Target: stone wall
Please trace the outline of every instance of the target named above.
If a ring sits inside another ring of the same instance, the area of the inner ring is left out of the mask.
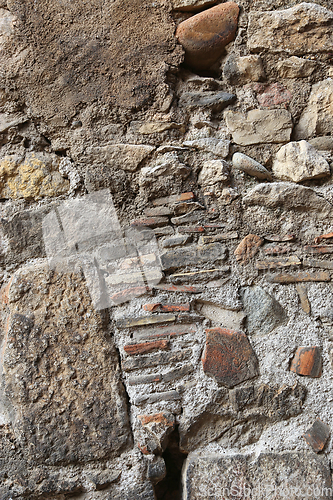
[[[238,3],[215,0],[45,0],[41,2],[2,0],[0,4],[0,275],[1,279],[0,500],[198,500],[332,498],[333,338],[333,188],[333,8],[330,0],[296,4],[288,0],[242,0]]]

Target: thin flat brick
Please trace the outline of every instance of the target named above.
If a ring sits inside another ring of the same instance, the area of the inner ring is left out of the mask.
[[[143,309],[152,312],[157,310],[161,312],[186,312],[190,310],[190,305],[189,303],[183,304],[166,304],[156,303],[154,304],[147,304],[143,305]]]
[[[322,254],[333,253],[333,245],[306,245],[304,248],[304,250],[308,253],[318,254]]]
[[[322,359],[320,351],[316,345],[312,347],[299,347],[296,352],[290,366],[290,371],[303,376],[308,376],[312,378],[319,378],[322,373]]]
[[[141,343],[139,344],[129,344],[124,346],[124,350],[127,354],[133,356],[131,355],[145,354],[151,352],[155,350],[166,349],[169,347],[169,342],[166,340],[157,340],[157,341]]]
[[[114,274],[108,276],[108,285],[114,285],[112,286],[120,285],[124,285],[133,283],[134,284],[143,283],[143,276],[142,271],[129,270],[129,271],[124,273],[118,272]],[[158,281],[163,277],[159,268],[155,268],[151,269],[147,268],[145,270],[145,276],[148,282],[153,281]]]
[[[298,293],[300,300],[301,306],[304,312],[308,314],[310,314],[311,310],[311,306],[307,295],[307,290],[305,285],[301,283],[297,283],[296,285],[296,289]]]
[[[179,282],[191,280],[204,280],[209,279],[216,278],[220,277],[223,273],[231,271],[229,266],[223,266],[223,267],[216,269],[197,271],[185,273],[176,273],[169,276],[170,280],[174,282]]]
[[[125,371],[130,371],[162,365],[170,363],[174,363],[185,360],[192,355],[192,349],[185,349],[181,351],[171,352],[164,352],[153,354],[149,356],[144,356],[127,359],[122,361],[122,369]]]
[[[151,329],[143,329],[139,332],[135,332],[134,338],[138,340],[156,338],[173,337],[192,333],[196,333],[196,326],[192,324],[177,324],[170,326],[162,326]]]
[[[180,216],[171,218],[171,223],[178,226],[181,225],[189,223],[197,223],[198,225],[198,221],[202,218],[202,216],[206,215],[206,213],[207,212],[198,210],[193,213],[193,212]]]
[[[202,287],[195,286],[189,285],[180,285],[166,284],[162,284],[160,285],[156,285],[152,288],[159,290],[172,292],[183,293],[196,293],[194,294],[200,293],[204,291]]]
[[[294,241],[295,239],[295,235],[293,234],[280,235],[278,234],[268,234],[270,235],[265,235],[264,238],[266,241],[273,242],[281,242]]]
[[[315,453],[317,453],[323,450],[329,438],[330,434],[330,427],[319,419],[317,419],[311,427],[311,428],[307,430],[303,436],[308,445],[312,448]]]
[[[147,217],[153,217],[166,216],[173,215],[173,210],[168,207],[164,207],[162,206],[160,207],[146,208],[144,211],[144,215]]]
[[[244,265],[247,264],[258,251],[260,246],[262,245],[264,240],[257,235],[249,234],[243,239],[237,247],[234,252],[237,261]]]
[[[153,312],[158,309],[161,305],[161,303],[151,303],[149,304],[145,304],[141,307],[145,310],[151,312]]]
[[[226,233],[222,233],[210,236],[202,236],[200,239],[199,243],[205,244],[209,243],[213,243],[219,241],[223,241],[233,239],[238,239],[239,236],[237,232],[228,232]]]
[[[274,246],[276,247],[272,247],[264,248],[263,251],[266,255],[272,255],[277,254],[275,255],[289,253],[291,249],[290,246]]]
[[[333,261],[320,260],[310,259],[305,258],[304,260],[303,258],[303,266],[306,267],[313,267],[325,269],[329,270],[333,270]]]
[[[120,319],[116,321],[116,326],[122,328],[126,328],[138,326],[142,326],[152,324],[168,322],[175,321],[176,317],[171,314],[158,314],[160,315],[144,316],[136,318],[126,318]]]
[[[262,261],[257,261],[255,264],[255,268],[259,270],[276,269],[276,268],[292,266],[297,265],[301,265],[301,262],[297,255],[292,255],[285,258],[281,258],[273,259]]]
[[[181,399],[180,394],[176,391],[168,391],[166,392],[161,392],[155,393],[148,395],[139,396],[134,400],[134,404],[137,405],[144,403],[149,404],[151,404],[162,401],[172,401],[179,400]]]
[[[319,236],[314,239],[314,243],[317,244],[318,244],[324,239],[329,239],[333,238],[333,232],[325,234]]]
[[[242,382],[253,378],[259,375],[258,362],[255,354],[249,342],[247,337],[244,333],[224,328],[212,328],[206,330],[206,346],[202,361],[203,369],[206,374],[214,378],[220,384],[230,388]]]
[[[165,226],[169,224],[169,220],[168,217],[149,217],[145,218],[142,218],[131,221],[131,226],[148,227],[153,227],[151,228]]]
[[[178,228],[179,233],[201,233],[205,231],[204,227],[200,226],[182,226]]]
[[[152,375],[147,375],[135,376],[129,377],[127,381],[128,385],[137,385],[155,383],[159,382],[163,379],[161,374],[150,374]]]
[[[282,283],[287,284],[299,282],[321,282],[330,281],[330,274],[326,272],[322,271],[314,272],[309,272],[301,271],[292,275],[290,274],[278,274],[272,277],[267,277],[268,281],[275,283]]]
[[[171,248],[177,246],[183,245],[187,243],[191,242],[192,239],[191,235],[187,235],[186,234],[182,235],[177,235],[173,237],[165,239],[162,243],[163,248]]]
[[[175,249],[172,251],[166,252],[161,255],[161,261],[164,270],[191,265],[200,265],[210,261],[213,262],[217,260],[224,260],[226,257],[226,247],[220,243],[213,243],[211,244],[201,246],[197,245],[193,245],[189,247]]]
[[[162,375],[162,378],[164,382],[168,382],[181,378],[190,373],[193,372],[194,368],[192,364],[188,364],[186,365],[175,369],[167,373]]]
[[[138,287],[127,288],[118,292],[114,293],[110,298],[114,303],[118,303],[116,302],[122,303],[123,301],[130,300],[146,293],[149,291],[148,287],[144,286],[136,286]]]
[[[174,234],[174,231],[173,227],[169,226],[164,226],[166,227],[155,228],[153,229],[155,236],[159,237],[160,236],[165,236]]]
[[[193,192],[188,192],[178,195],[172,195],[168,197],[159,198],[152,201],[154,206],[167,205],[188,200],[191,200],[195,198],[195,196]]]

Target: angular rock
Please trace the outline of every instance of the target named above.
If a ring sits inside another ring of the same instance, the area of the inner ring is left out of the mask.
[[[256,82],[262,81],[266,78],[261,58],[257,55],[252,55],[240,57],[235,55],[236,54],[231,54],[227,60],[223,68],[223,78],[231,85],[240,85],[248,83],[249,81]]]
[[[220,384],[230,388],[244,381],[255,377],[259,375],[258,362],[254,352],[245,334],[240,332],[223,328],[212,328],[206,330],[206,345],[202,360],[203,369],[206,374],[214,378]]]
[[[298,142],[291,142],[281,147],[281,149],[277,152],[273,161],[272,171],[277,178],[284,180],[298,182],[330,176],[330,168],[328,162],[318,153],[316,149],[307,142],[303,140]]]
[[[244,310],[247,316],[246,324],[247,326],[247,331],[251,334],[259,334],[266,335],[279,326],[283,324],[288,320],[287,315],[280,303],[260,286],[249,287],[243,288],[241,293]]]
[[[273,83],[267,87],[263,87],[263,92],[258,92],[257,97],[258,103],[263,107],[273,108],[281,104],[287,104],[291,101],[292,97],[292,93],[279,83]]]
[[[285,453],[262,453],[255,460],[252,455],[238,454],[205,454],[194,454],[189,456],[185,465],[183,479],[184,500],[205,500],[209,499],[220,500],[231,498],[261,500],[272,498],[279,500],[285,497],[288,491],[288,500],[299,500],[301,492],[309,492],[309,498],[316,498],[320,500],[326,500],[330,498],[332,485],[330,473],[329,462],[326,457],[320,457],[310,453],[283,452]],[[311,492],[319,492],[318,496]]]
[[[225,112],[225,120],[235,143],[244,146],[253,144],[268,143],[272,143],[289,142],[293,125],[290,112],[286,110],[280,109],[265,110],[253,109],[246,114],[229,110]]]
[[[191,171],[191,168],[180,162],[176,153],[174,152],[169,152],[157,158],[156,162],[151,166],[143,167],[140,172],[139,179],[139,185],[147,189],[152,183],[156,182],[159,178],[168,176],[179,177],[184,179],[187,178]]]
[[[191,147],[200,150],[206,151],[223,158],[227,157],[229,153],[230,141],[228,140],[223,140],[215,138],[203,138],[194,140],[182,142],[184,146]]]
[[[172,0],[172,4],[173,10],[178,11],[185,11],[194,12],[198,10],[203,9],[210,6],[215,4],[217,0]]]
[[[190,109],[198,107],[211,109],[214,112],[219,112],[229,105],[235,102],[236,98],[236,95],[223,92],[217,92],[219,93],[211,92],[202,92],[200,93],[184,93],[180,98],[178,103],[179,107],[185,107]]]
[[[271,277],[267,277],[268,281],[272,283],[281,283],[288,284],[302,282],[323,282],[330,281],[330,273],[322,271],[318,272],[309,272],[301,271],[294,274],[277,274]]]
[[[235,311],[224,308],[217,304],[209,302],[201,302],[201,301],[197,303],[196,308],[203,316],[212,321],[219,324],[225,328],[238,331],[242,329],[244,321],[246,314],[242,311]]]
[[[28,121],[28,117],[22,113],[14,113],[12,114],[0,113],[0,133],[2,133],[8,130],[9,128],[14,127]]]
[[[333,128],[333,79],[330,78],[313,85],[307,106],[302,113],[298,123],[295,128],[295,136],[296,140],[311,138],[316,135],[321,136],[330,135]]]
[[[333,137],[331,136],[325,136],[321,137],[316,137],[312,139],[309,139],[309,143],[318,150],[321,151],[333,151]]]
[[[287,210],[297,210],[304,211],[304,209],[314,212],[317,217],[325,217],[332,213],[332,207],[330,203],[320,196],[312,189],[304,186],[300,186],[289,182],[274,182],[267,184],[260,184],[247,192],[243,199],[243,204],[251,206],[255,205],[264,206],[271,208],[275,208],[280,206]]]
[[[241,264],[246,265],[258,251],[260,246],[262,245],[264,240],[257,235],[250,234],[245,237],[237,247],[234,252],[235,257]]]
[[[101,163],[128,171],[134,172],[143,160],[150,155],[150,154],[155,148],[155,146],[127,144],[109,144],[109,145],[98,147],[91,147],[87,149],[87,154],[90,160],[100,164]]]
[[[306,432],[303,436],[309,446],[311,446],[313,450],[317,453],[323,450],[328,439],[330,435],[330,427],[319,419],[317,419],[311,427]]]
[[[156,447],[161,453],[166,448],[168,441],[169,436],[174,429],[175,425],[175,418],[173,414],[168,411],[147,415],[140,415],[137,417],[142,427],[146,432],[154,441],[156,443]]]
[[[176,31],[176,36],[179,42],[185,48],[185,63],[192,68],[201,70],[210,68],[221,56],[226,45],[233,40],[236,32],[239,9],[238,5],[233,2],[227,2],[211,8],[193,16],[179,24]]]
[[[247,45],[250,50],[256,52],[267,49],[273,52],[285,52],[294,55],[333,51],[333,12],[321,6],[314,3],[307,3],[303,2],[288,9],[268,11],[252,11],[249,15],[248,38]]]
[[[244,172],[259,179],[263,179],[272,180],[272,176],[270,172],[262,165],[253,159],[246,155],[238,152],[233,155],[232,160],[233,166],[239,170]]]
[[[312,75],[317,66],[316,61],[301,58],[294,56],[291,57],[278,62],[277,66],[278,72],[281,78],[287,78],[291,79],[296,78],[303,78]]]
[[[209,160],[203,162],[203,166],[199,174],[198,179],[198,184],[206,188],[215,184],[227,181],[229,177],[229,172],[230,168],[227,162],[223,160]]]
[[[200,265],[210,261],[214,262],[218,260],[224,260],[226,257],[226,247],[219,243],[214,243],[202,246],[196,245],[189,246],[185,248],[179,248],[172,250],[174,251],[166,252],[160,256],[163,269],[167,270],[184,266],[185,267],[189,265]]]
[[[153,463],[149,463],[147,473],[147,477],[153,484],[157,484],[159,482],[163,479],[164,479],[167,473],[166,466],[165,462],[163,458],[158,456],[159,457],[156,457]]]
[[[320,351],[318,347],[299,347],[296,352],[290,366],[290,371],[291,371],[299,375],[312,377],[313,378],[317,378],[321,376],[322,372],[322,359]]]

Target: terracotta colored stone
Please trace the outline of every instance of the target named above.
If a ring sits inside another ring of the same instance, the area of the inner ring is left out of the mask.
[[[151,303],[149,304],[145,304],[141,307],[145,310],[151,312],[155,311],[162,305],[159,303]]]
[[[202,359],[203,369],[206,374],[212,377],[220,384],[230,388],[246,380],[253,378],[259,374],[258,363],[256,356],[249,342],[247,337],[244,333],[224,328],[212,328],[206,330],[206,348]]]
[[[299,375],[308,376],[313,378],[317,378],[321,376],[322,372],[322,360],[319,348],[315,346],[313,347],[299,347],[297,350],[291,363],[290,370]]]
[[[260,105],[264,107],[273,107],[279,104],[286,104],[290,102],[292,98],[292,93],[279,83],[273,83],[266,88],[263,92],[257,95],[257,99]]]
[[[257,235],[250,234],[245,237],[237,247],[234,253],[236,257],[237,261],[244,265],[248,263],[251,258],[258,252],[259,248],[263,243],[264,240]]]
[[[303,436],[309,446],[311,446],[313,450],[317,453],[323,450],[328,439],[330,435],[330,427],[319,419],[317,419],[314,423],[311,428],[307,430]]]
[[[185,50],[185,63],[191,67],[197,69],[207,69],[213,65],[221,56],[226,45],[234,39],[235,34],[237,27],[239,8],[237,4],[233,2],[226,2],[199,13],[180,23],[176,31],[176,36]]]
[[[157,341],[141,343],[139,344],[131,344],[124,346],[124,349],[127,354],[130,355],[145,354],[153,351],[159,349],[167,349],[170,343],[166,340],[157,340]]]

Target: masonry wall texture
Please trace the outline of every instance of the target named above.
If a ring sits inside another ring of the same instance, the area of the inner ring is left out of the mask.
[[[79,0],[0,0],[0,500],[198,500],[332,498],[333,346],[333,6],[331,0],[298,3],[290,0],[245,0],[225,2],[216,0]],[[99,219],[94,204],[103,189],[112,194],[115,216],[113,233],[106,215]],[[76,223],[63,227],[61,217],[75,200],[82,200]],[[54,219],[53,244],[58,252],[50,257],[44,224]]]

